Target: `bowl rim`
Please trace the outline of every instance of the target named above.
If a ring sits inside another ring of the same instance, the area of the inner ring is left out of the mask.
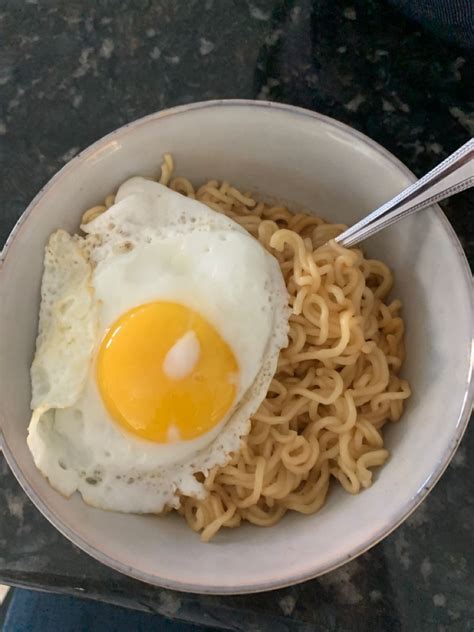
[[[336,569],[370,549],[394,531],[424,500],[443,474],[455,453],[467,427],[474,400],[474,383],[472,379],[474,356],[474,295],[472,291],[472,277],[465,253],[453,228],[439,206],[433,204],[432,209],[442,224],[463,268],[462,280],[470,296],[471,334],[471,345],[468,351],[468,371],[464,397],[453,434],[441,459],[436,463],[430,476],[414,497],[410,498],[400,509],[395,520],[383,527],[374,535],[352,551],[350,555],[340,555],[324,567],[287,576],[284,571],[270,581],[262,583],[249,583],[222,587],[199,584],[199,578],[193,583],[184,583],[172,578],[157,578],[118,561],[99,550],[69,528],[57,514],[53,513],[27,480],[8,445],[0,425],[0,447],[9,466],[22,488],[39,511],[67,539],[96,560],[123,574],[149,584],[177,591],[221,595],[250,594],[282,588],[313,579]],[[174,116],[196,110],[229,107],[255,108],[293,114],[308,118],[349,135],[379,154],[413,182],[417,178],[406,166],[391,153],[371,138],[347,125],[328,116],[299,107],[275,102],[245,99],[217,99],[186,104],[159,111],[132,121],[109,133],[79,153],[56,173],[39,191],[16,222],[0,254],[0,283],[2,278],[3,265],[7,258],[9,249],[22,226],[44,196],[64,177],[74,170],[77,164],[86,159],[112,141],[125,136],[137,128],[167,117]]]

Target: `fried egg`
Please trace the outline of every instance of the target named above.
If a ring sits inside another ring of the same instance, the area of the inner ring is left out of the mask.
[[[140,513],[156,513],[179,504],[179,493],[202,498],[206,492],[196,473],[206,474],[214,465],[224,465],[239,448],[241,439],[249,430],[251,417],[265,396],[274,373],[280,349],[287,344],[288,318],[288,295],[278,262],[245,230],[229,218],[159,184],[142,178],[132,178],[119,188],[114,206],[82,228],[86,237],[71,236],[61,230],[52,235],[46,249],[36,354],[31,368],[33,413],[29,428],[28,444],[36,465],[53,487],[67,497],[78,490],[88,504],[106,509]]]

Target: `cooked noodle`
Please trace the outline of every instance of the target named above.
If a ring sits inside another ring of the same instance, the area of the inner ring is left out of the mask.
[[[400,314],[400,300],[385,302],[392,285],[392,274],[382,262],[365,258],[361,250],[344,248],[331,240],[344,229],[345,225],[325,223],[322,219],[302,213],[291,213],[286,207],[269,205],[237,190],[228,183],[211,180],[196,190],[186,177],[171,178],[174,166],[171,155],[165,154],[159,182],[232,218],[250,232],[279,261],[289,294],[293,312],[290,318],[289,346],[281,351],[277,370],[266,398],[252,419],[251,430],[242,440],[241,448],[224,467],[214,467],[203,480],[208,496],[203,500],[182,496],[180,510],[193,530],[201,532],[201,539],[208,542],[221,527],[238,527],[243,519],[260,526],[272,526],[290,509],[307,515],[316,512],[325,502],[331,478],[337,479],[347,492],[354,494],[371,485],[373,477],[372,468],[383,464],[390,454],[384,447],[382,428],[387,421],[398,421],[402,414],[404,401],[410,394],[409,384],[398,376],[404,357],[404,324]],[[85,211],[83,222],[90,221],[113,204],[114,195],[108,195],[103,205]]]

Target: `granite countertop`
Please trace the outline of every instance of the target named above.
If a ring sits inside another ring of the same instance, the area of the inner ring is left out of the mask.
[[[420,176],[468,139],[474,128],[473,102],[469,103],[469,53],[426,33],[381,0],[198,0],[175,3],[164,0],[101,0],[91,3],[4,0],[0,8],[0,201],[0,239],[2,243],[26,205],[43,184],[77,152],[114,128],[148,113],[177,104],[206,99],[232,97],[270,99],[308,107],[348,123],[383,144]],[[305,584],[257,596],[219,597],[180,594],[139,583],[102,566],[65,540],[39,513],[23,493],[0,455],[0,582],[44,588],[98,598],[228,630],[323,630],[466,631],[474,629],[474,570],[472,528],[474,523],[474,483],[468,457],[474,457],[474,433],[471,428],[442,480],[418,510],[401,527],[372,550],[338,570]],[[445,207],[472,264],[474,260],[473,198],[463,193]]]

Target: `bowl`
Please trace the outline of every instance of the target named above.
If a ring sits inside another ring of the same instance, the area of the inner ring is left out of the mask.
[[[330,220],[351,224],[416,180],[402,164],[375,142],[337,121],[303,109],[271,103],[244,101],[214,101],[183,106],[147,116],[110,134],[75,157],[39,193],[17,223],[4,249],[0,280],[1,444],[9,465],[32,501],[60,532],[99,561],[140,580],[176,590],[218,594],[263,591],[307,580],[338,567],[380,541],[407,517],[426,496],[451,460],[465,428],[472,405],[471,362],[473,310],[470,273],[461,247],[449,223],[438,206],[410,217],[365,242],[366,252],[385,261],[396,273],[393,294],[402,298],[407,329],[407,358],[403,372],[414,390],[401,421],[388,427],[384,436],[392,458],[377,471],[374,486],[353,497],[334,486],[324,507],[311,517],[288,513],[280,523],[266,530],[248,524],[222,532],[209,544],[204,544],[179,516],[152,517],[106,512],[87,506],[76,493],[69,501],[53,490],[35,467],[26,444],[30,395],[29,369],[34,352],[44,245],[51,232],[60,227],[75,232],[83,210],[95,204],[131,175],[156,175],[164,151],[173,153],[178,171],[198,184],[208,178],[227,179],[239,186],[302,206]]]

